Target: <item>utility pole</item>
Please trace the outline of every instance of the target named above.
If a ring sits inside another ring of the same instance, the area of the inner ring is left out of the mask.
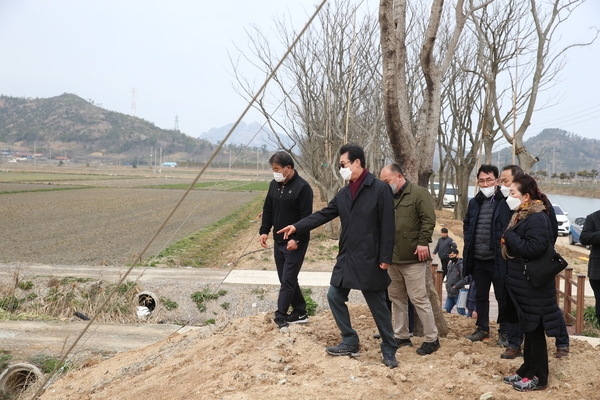
[[[174,132],[180,133],[178,132],[180,132],[179,127],[178,121],[179,121],[178,115],[176,115],[175,118]]]

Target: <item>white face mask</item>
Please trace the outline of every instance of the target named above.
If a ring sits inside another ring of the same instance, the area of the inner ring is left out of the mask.
[[[339,172],[344,181],[348,181],[351,178],[352,172],[350,169],[351,168],[340,168]]]
[[[480,188],[480,189],[482,193],[486,198],[490,198],[495,192],[495,186],[489,186],[491,187],[486,187]]]
[[[505,186],[501,186],[500,189],[504,197],[508,197],[510,192],[510,188]]]
[[[506,202],[509,207],[511,210],[515,210],[520,206],[521,202],[519,198],[514,198],[516,197],[509,196],[508,198],[507,196]]]
[[[284,179],[286,178],[283,173],[279,172],[273,172],[274,179],[275,181],[280,183],[286,180]]]
[[[397,190],[397,186],[394,182],[393,184],[389,184],[390,187],[394,195],[395,193],[396,195]]]

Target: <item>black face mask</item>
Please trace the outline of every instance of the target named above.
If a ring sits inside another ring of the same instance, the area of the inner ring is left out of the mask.
[[[458,257],[456,256],[449,256],[449,259],[454,261],[458,259]]]

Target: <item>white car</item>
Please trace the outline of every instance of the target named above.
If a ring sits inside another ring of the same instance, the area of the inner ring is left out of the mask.
[[[568,218],[568,213],[563,211],[559,205],[553,204],[553,206],[558,224],[558,234],[565,236],[569,235],[570,231],[570,222]]]

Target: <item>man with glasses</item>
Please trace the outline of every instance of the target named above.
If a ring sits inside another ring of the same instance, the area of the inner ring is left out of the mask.
[[[347,144],[340,148],[339,172],[344,181],[349,181],[348,185],[342,188],[326,207],[295,223],[287,226],[276,233],[284,233],[284,240],[296,234],[305,233],[339,216],[342,225],[339,242],[339,251],[333,271],[327,296],[329,306],[341,334],[341,343],[326,348],[327,353],[334,356],[358,356],[359,348],[359,337],[351,323],[349,310],[347,304],[349,292],[353,289],[361,291],[372,314],[382,339],[381,347],[384,365],[392,369],[398,366],[395,355],[398,345],[394,339],[391,317],[386,301],[386,293],[390,280],[387,270],[392,262],[395,230],[394,225],[394,200],[389,185],[381,181],[366,169],[364,150],[357,145]]]
[[[476,329],[473,334],[467,336],[468,340],[475,341],[489,340],[489,293],[492,283],[494,287],[495,297],[499,304],[503,303],[504,281],[506,272],[505,261],[501,254],[500,240],[510,220],[511,212],[501,191],[497,190],[499,172],[497,167],[492,165],[482,165],[479,169],[477,175],[477,183],[480,189],[476,196],[469,201],[467,212],[463,222],[464,244],[463,257],[465,276],[472,275],[476,288],[476,306],[477,314]],[[508,343],[501,323],[498,344],[505,347]]]

